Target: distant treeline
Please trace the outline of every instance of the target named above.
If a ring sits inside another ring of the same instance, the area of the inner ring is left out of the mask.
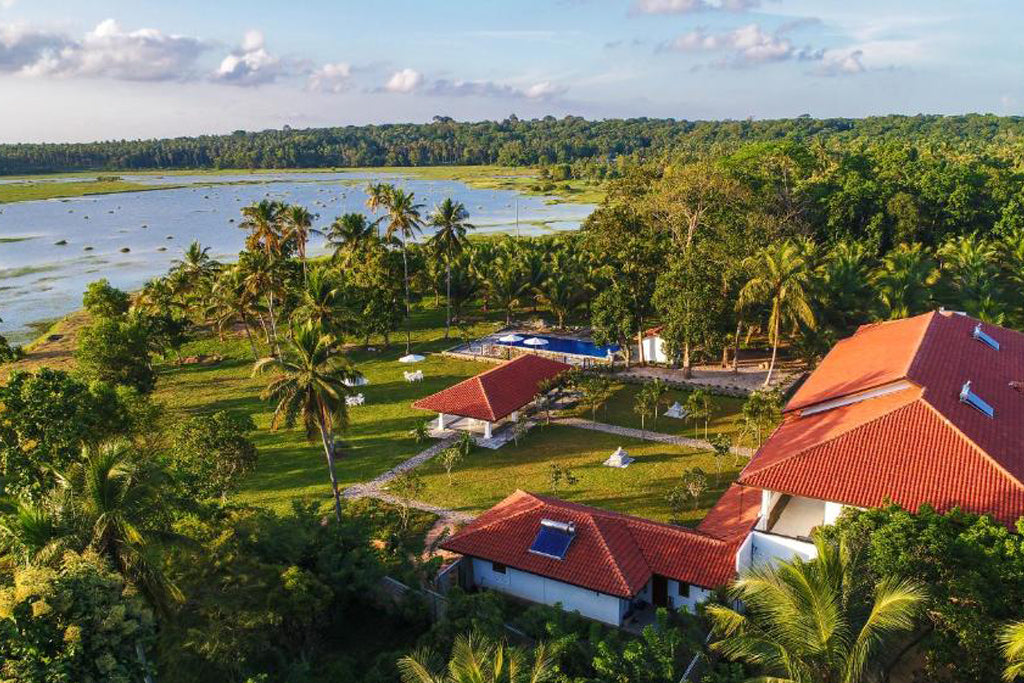
[[[497,164],[507,166],[563,164],[588,161],[587,175],[616,174],[616,162],[649,160],[668,154],[723,154],[750,142],[836,140],[844,143],[894,141],[980,150],[992,146],[1018,148],[1024,138],[1024,117],[1000,117],[991,115],[929,116],[878,116],[864,119],[816,119],[808,117],[759,121],[693,121],[645,118],[592,121],[572,116],[521,121],[513,115],[504,121],[458,122],[446,117],[435,117],[432,123],[353,126],[296,130],[237,131],[228,135],[60,144],[0,144],[0,175],[79,171],[230,168],[254,169]]]

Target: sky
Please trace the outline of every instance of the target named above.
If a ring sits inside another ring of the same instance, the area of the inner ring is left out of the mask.
[[[272,128],[429,121],[435,114],[470,120],[576,115],[589,118],[650,117],[705,119],[983,112],[1018,115],[1024,107],[1024,2],[1017,0],[376,0],[367,3],[347,0],[0,0],[0,142],[81,141],[162,137]]]

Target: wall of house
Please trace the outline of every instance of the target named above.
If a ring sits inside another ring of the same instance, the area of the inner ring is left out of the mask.
[[[510,567],[506,567],[505,573],[494,572],[492,562],[474,558],[472,574],[475,586],[499,591],[534,602],[551,605],[559,602],[565,611],[578,611],[581,615],[616,626],[620,625],[622,617],[628,607],[629,601],[605,594],[575,586]]]
[[[695,612],[696,606],[711,597],[713,591],[694,585],[690,584],[688,596],[680,595],[680,583],[670,579],[668,582],[668,594],[670,606],[676,609],[686,608],[691,613]]]
[[[824,523],[829,525],[834,524],[846,506],[840,503],[826,502],[825,504]]]
[[[751,566],[756,565],[776,562],[780,560],[789,560],[796,556],[806,559],[816,558],[816,550],[813,544],[795,539],[771,534],[754,530],[751,534]]]
[[[642,346],[644,361],[649,362],[667,364],[672,361],[666,354],[663,340],[657,336],[655,337],[645,337]]]

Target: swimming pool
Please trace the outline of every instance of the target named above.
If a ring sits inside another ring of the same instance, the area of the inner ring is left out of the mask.
[[[497,344],[504,346],[511,346],[552,353],[586,356],[598,358],[607,358],[609,353],[614,354],[619,350],[619,345],[598,345],[590,341],[538,335],[532,337],[548,341],[545,345],[536,346],[524,343],[530,336],[519,335],[524,337],[523,341],[515,342],[506,342],[495,340]]]

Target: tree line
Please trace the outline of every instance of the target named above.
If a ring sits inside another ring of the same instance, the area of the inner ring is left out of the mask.
[[[961,116],[887,116],[858,119],[815,119],[808,117],[758,121],[696,121],[645,118],[594,120],[573,116],[520,120],[514,114],[501,121],[458,122],[447,116],[436,116],[431,123],[352,126],[325,128],[239,131],[226,135],[59,144],[27,143],[0,145],[0,175],[77,171],[204,169],[219,168],[260,169],[501,164],[506,166],[545,165],[581,162],[577,171],[614,175],[620,162],[652,160],[671,154],[721,154],[753,142],[793,141],[859,146],[898,141],[925,148],[985,151],[993,156],[1019,154],[1024,118],[973,114]]]

